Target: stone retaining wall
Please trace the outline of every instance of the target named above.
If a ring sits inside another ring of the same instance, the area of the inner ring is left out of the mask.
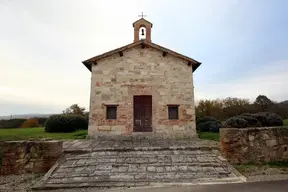
[[[238,164],[239,163],[247,163],[252,162],[256,163],[288,160],[288,127],[260,127],[258,128],[246,128],[242,129],[234,128],[224,128],[220,129],[220,147],[222,155],[226,158],[229,162]]]
[[[55,163],[62,153],[63,147],[63,141],[6,141],[0,143],[0,175],[16,174],[31,173],[44,173],[48,171]]]

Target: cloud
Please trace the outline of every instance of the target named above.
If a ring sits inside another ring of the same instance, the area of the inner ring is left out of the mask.
[[[254,101],[259,94],[263,94],[273,100],[278,101],[288,100],[288,86],[287,81],[284,80],[287,79],[288,64],[288,60],[284,60],[282,61],[276,61],[262,66],[247,73],[243,76],[236,79],[231,80],[227,79],[227,81],[222,83],[211,83],[199,82],[198,83],[196,79],[195,88],[195,96],[196,100],[203,99],[212,99],[229,97],[247,98],[251,100],[249,101]]]
[[[272,24],[277,23],[278,11],[274,13],[269,12],[269,18],[274,18],[270,23],[266,22],[264,15],[270,7],[268,2],[255,1],[221,0],[217,1],[211,0],[194,1],[186,0],[180,2],[172,0],[149,0],[145,1],[137,0],[107,0],[103,1],[87,0],[83,1],[75,0],[57,0],[41,1],[35,0],[17,1],[1,0],[0,5],[0,21],[1,25],[0,36],[0,95],[1,107],[0,115],[23,112],[29,113],[38,109],[46,113],[62,110],[72,104],[77,103],[88,108],[89,104],[91,74],[83,65],[81,61],[110,50],[133,42],[133,31],[132,24],[143,10],[153,24],[152,41],[203,62],[202,66],[197,70],[194,77],[196,98],[211,98],[232,96],[253,98],[262,93],[275,100],[282,100],[287,99],[287,86],[283,83],[285,79],[284,72],[287,68],[287,48],[275,43],[280,42],[285,46],[285,38],[273,42],[264,29],[274,30],[278,27],[268,27]],[[254,61],[250,72],[245,71],[250,60]],[[259,52],[269,52],[269,55],[255,55]],[[256,37],[260,34],[266,38],[264,40]],[[286,28],[282,27],[281,31],[284,35]],[[277,37],[286,37],[277,32]],[[253,58],[264,58],[267,62]],[[273,58],[266,58],[271,54]],[[257,44],[264,41],[266,44]]]

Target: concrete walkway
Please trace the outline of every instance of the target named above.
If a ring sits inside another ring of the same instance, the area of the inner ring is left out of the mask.
[[[127,189],[117,190],[117,192],[287,192],[288,190],[288,180],[284,180],[282,181],[275,181],[263,182],[247,183],[231,184],[209,185],[200,185],[182,186],[174,187],[154,188],[149,188]],[[114,190],[107,190],[107,192],[116,192],[116,190],[112,189]]]
[[[287,192],[288,186],[288,180],[284,180],[280,181],[274,181],[258,182],[252,183],[230,184],[208,185],[202,185],[180,186],[174,186],[168,187],[152,188],[148,187],[144,188],[140,188],[120,189],[121,188],[113,189],[103,189],[101,190],[97,188],[84,188],[80,189],[80,188],[71,189],[47,190],[44,191],[47,192]]]

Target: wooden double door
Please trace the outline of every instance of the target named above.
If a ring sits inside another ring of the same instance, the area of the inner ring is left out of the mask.
[[[136,132],[152,132],[152,96],[148,96],[146,95],[144,96],[134,96],[134,102],[133,100],[134,106],[134,126],[133,131]]]

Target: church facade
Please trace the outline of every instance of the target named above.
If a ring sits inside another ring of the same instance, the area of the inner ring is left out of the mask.
[[[196,137],[195,111],[194,98],[193,73],[199,67],[201,63],[193,59],[151,42],[151,29],[153,25],[148,21],[142,18],[133,23],[134,31],[134,42],[132,43],[86,60],[82,62],[91,72],[91,84],[90,103],[89,124],[88,133],[90,137],[107,136],[131,136],[135,135],[158,136],[165,138],[171,138]]]

